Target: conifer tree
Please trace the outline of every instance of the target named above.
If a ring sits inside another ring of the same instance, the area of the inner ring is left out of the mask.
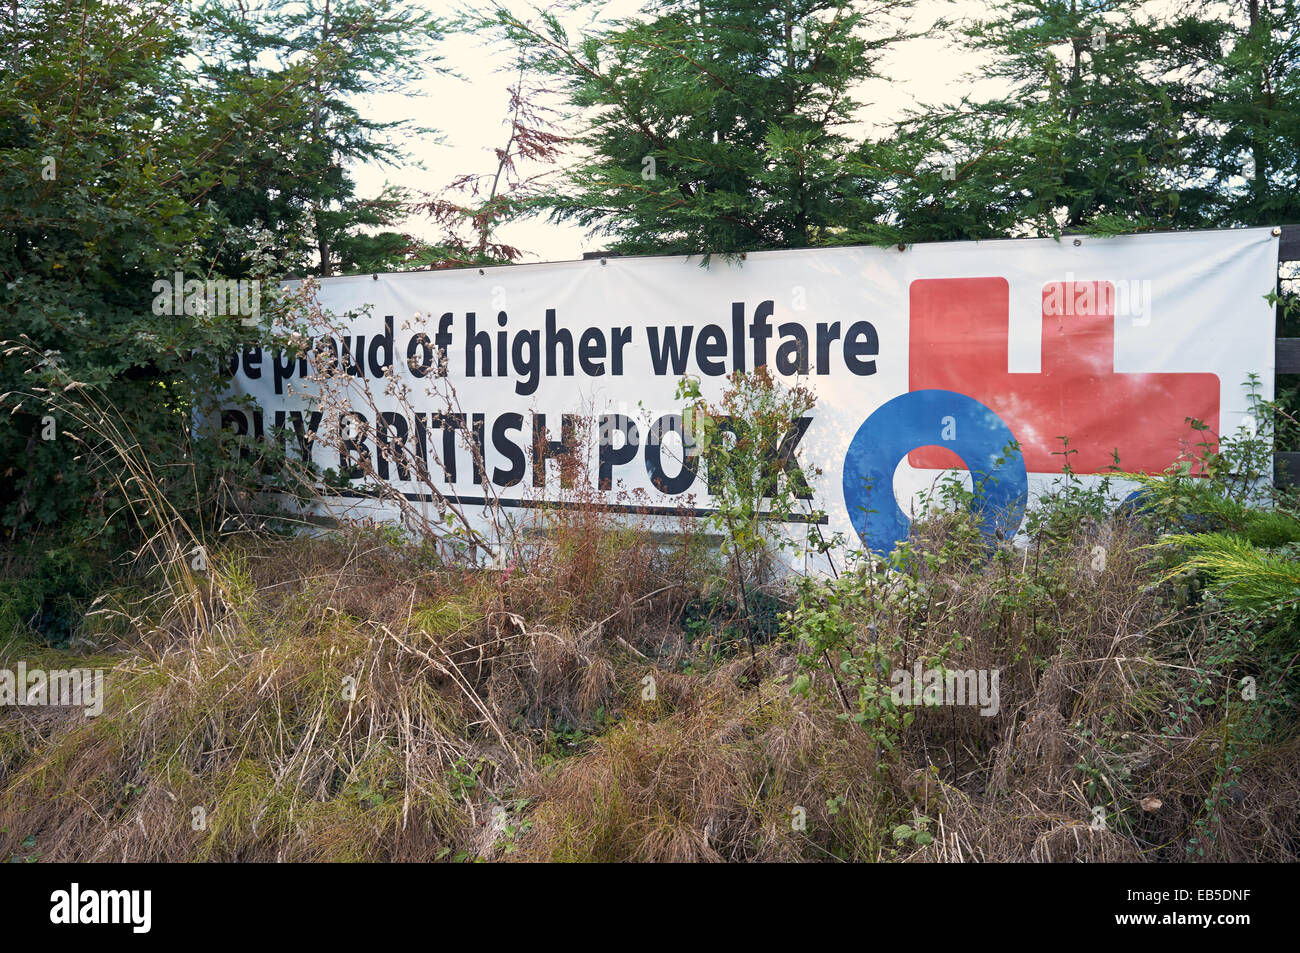
[[[855,87],[878,74],[881,53],[902,37],[909,2],[870,4],[845,0],[661,0],[647,5],[642,14],[574,37],[555,15],[540,11],[528,22],[501,8],[479,22],[514,42],[528,66],[558,84],[585,125],[577,141],[585,158],[571,173],[571,188],[537,203],[559,220],[575,221],[611,238],[609,249],[626,253],[737,253],[745,250],[804,246],[832,240],[845,223],[874,218],[881,210],[869,203],[859,170],[845,163],[854,146],[848,128],[856,112]]]
[[[1215,0],[1161,15],[1137,0],[1004,0],[988,17],[962,25],[959,38],[988,58],[973,79],[998,79],[1008,87],[1004,96],[919,109],[879,142],[864,144],[858,159],[881,170],[879,199],[891,209],[886,222],[862,225],[855,239],[912,241],[1057,234],[1067,230],[1109,233],[1275,223],[1300,219],[1297,201],[1297,21],[1294,0]]]
[[[1159,21],[1133,0],[1003,0],[987,18],[963,24],[958,36],[987,59],[975,79],[996,79],[1006,86],[1006,94],[977,102],[966,96],[954,104],[918,111],[901,122],[892,137],[864,151],[887,171],[883,182],[897,236],[907,241],[979,238],[1003,235],[1054,235],[1064,231],[1124,231],[1137,229],[1194,227],[1203,223],[1215,197],[1204,181],[1190,174],[1204,159],[1204,144],[1194,135],[1195,117],[1206,109],[1208,94],[1200,79],[1216,54],[1213,32],[1198,20]]]
[[[353,176],[353,164],[372,160],[395,167],[409,158],[393,139],[395,133],[430,132],[405,121],[381,122],[361,115],[355,98],[362,94],[404,89],[436,62],[430,47],[441,36],[442,24],[429,13],[396,0],[311,0],[293,4],[269,0],[255,6],[210,0],[196,11],[194,27],[213,124],[210,136],[226,143],[230,168],[210,196],[236,229],[271,231],[277,251],[289,272],[325,275],[397,268],[420,257],[421,243],[393,228],[410,210],[409,191],[389,185],[378,197],[359,196]],[[234,108],[252,97],[274,105],[274,111],[260,128],[249,127]]]
[[[1214,220],[1217,225],[1269,225],[1300,222],[1300,6],[1293,0],[1235,0],[1213,6],[1222,54],[1217,62],[1207,100],[1207,176],[1221,203]]]

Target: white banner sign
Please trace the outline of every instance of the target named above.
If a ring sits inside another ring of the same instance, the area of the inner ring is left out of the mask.
[[[324,279],[317,301],[339,318],[339,331],[321,340],[373,399],[352,404],[353,451],[410,501],[431,502],[441,493],[480,517],[577,499],[655,513],[706,512],[711,504],[707,477],[683,449],[678,382],[698,377],[705,398],[717,398],[731,373],[765,365],[778,381],[810,387],[818,403],[788,435],[812,487],[809,510],[824,532],[885,552],[904,534],[917,497],[948,467],[968,468],[988,496],[990,524],[1013,530],[1028,497],[1060,474],[1066,455],[1075,474],[1160,470],[1196,454],[1198,444],[1250,425],[1247,381],[1256,374],[1261,398],[1273,397],[1274,311],[1264,297],[1275,289],[1278,241],[1269,228],[1143,236],[946,243],[895,249],[859,247],[753,253],[737,263],[646,257]],[[223,424],[239,433],[283,439],[322,466],[357,476],[363,471],[322,436],[331,414],[314,401],[313,361],[252,348],[231,361],[234,390],[252,401],[228,403]],[[402,443],[428,466],[429,481],[381,459],[376,443]]]

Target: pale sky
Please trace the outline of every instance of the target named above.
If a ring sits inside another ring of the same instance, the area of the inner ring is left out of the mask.
[[[503,145],[508,131],[504,123],[508,88],[513,81],[510,49],[484,46],[477,37],[454,36],[437,45],[444,65],[463,76],[431,75],[419,83],[412,95],[389,94],[366,97],[358,104],[365,116],[384,121],[407,119],[437,129],[441,137],[406,135],[398,137],[402,146],[423,168],[409,166],[398,169],[364,166],[355,170],[360,194],[375,195],[387,180],[412,189],[436,190],[457,175],[472,171],[490,172],[496,167],[492,148]],[[887,56],[880,70],[894,81],[866,83],[856,98],[865,104],[862,121],[875,126],[900,118],[905,110],[920,103],[954,101],[974,88],[962,78],[978,65],[978,57],[939,38],[926,36],[897,45]],[[498,238],[525,250],[524,261],[553,261],[580,258],[583,252],[602,249],[605,239],[588,239],[577,226],[552,224],[537,218],[503,227]],[[913,31],[927,30],[940,15],[952,18],[979,16],[989,5],[971,0],[919,0],[912,16]],[[615,16],[636,13],[643,0],[610,0],[604,9]],[[419,219],[411,219],[405,228],[418,235],[434,239],[437,231]],[[506,6],[523,19],[534,5],[523,0],[506,0]],[[437,14],[447,14],[451,0],[416,0]],[[566,21],[573,37],[581,26],[581,19],[570,14]]]

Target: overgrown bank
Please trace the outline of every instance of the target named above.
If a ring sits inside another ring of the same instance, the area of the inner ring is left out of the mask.
[[[961,507],[928,515],[890,564],[866,561],[834,578],[787,585],[735,575],[707,538],[685,535],[668,545],[648,527],[619,527],[594,510],[549,514],[514,563],[496,570],[458,568],[389,531],[361,530],[313,540],[245,532],[213,545],[203,570],[163,563],[110,591],[74,625],[70,646],[53,648],[15,610],[6,613],[0,666],[107,667],[104,713],[9,705],[0,710],[0,854],[16,860],[1181,860],[1295,860],[1300,854],[1300,741],[1296,729],[1300,525],[1288,500],[1253,506],[1250,451],[1205,458],[1210,476],[1149,479],[1145,497],[1115,514],[1098,491],[1071,480],[1031,512],[1021,544],[985,542]],[[894,672],[998,672],[996,713],[969,705],[899,705]],[[5,606],[16,606],[24,571],[10,562]]]

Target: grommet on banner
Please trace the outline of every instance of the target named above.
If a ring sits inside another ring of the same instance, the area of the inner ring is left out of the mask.
[[[609,260],[605,258],[601,258],[601,263],[602,267],[606,266]]]
[[[1073,244],[1076,248],[1082,245],[1081,239],[1076,238],[1073,240]]]
[[[1281,236],[1281,227],[1273,227],[1271,231],[1272,236]]]
[[[372,280],[378,281],[378,277],[377,274],[372,274]]]

